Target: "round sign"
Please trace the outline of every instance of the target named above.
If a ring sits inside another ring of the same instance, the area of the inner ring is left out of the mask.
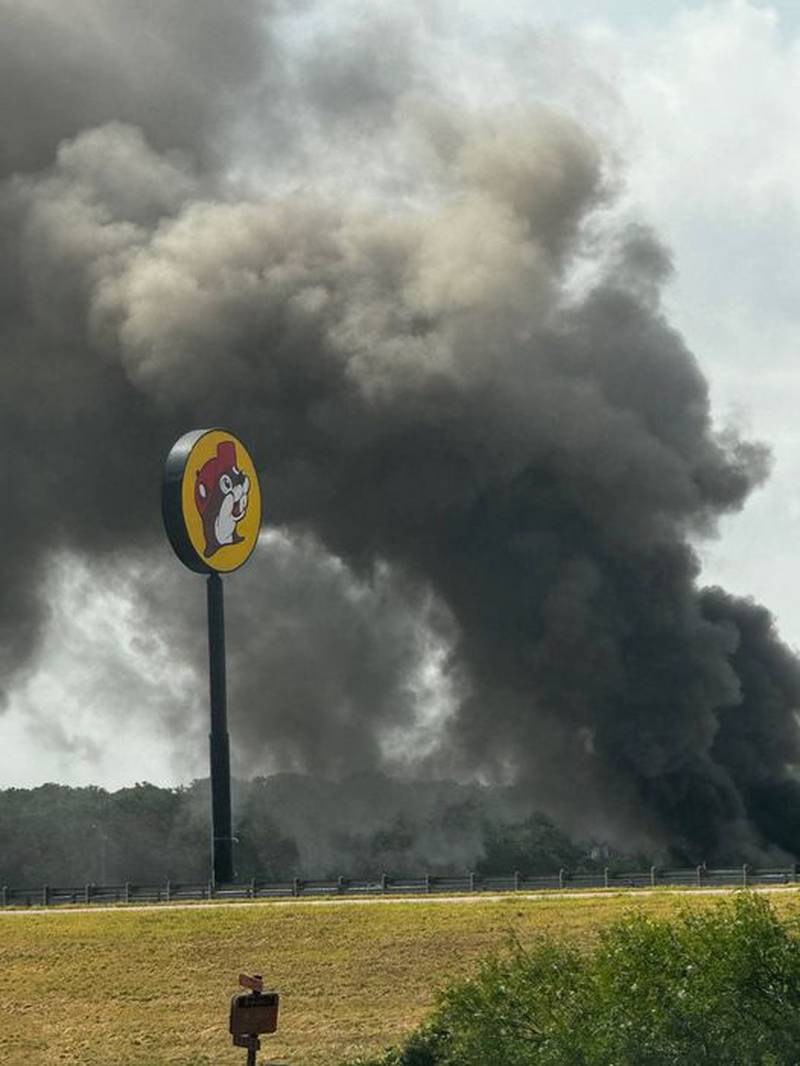
[[[245,563],[256,546],[261,525],[261,495],[255,467],[245,446],[229,432],[219,429],[194,430],[179,439],[170,452],[165,465],[162,500],[162,511],[167,535],[178,557],[189,568],[198,573],[229,572],[237,569]]]

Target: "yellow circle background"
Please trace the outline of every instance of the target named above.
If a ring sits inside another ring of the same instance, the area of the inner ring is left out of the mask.
[[[197,441],[189,454],[183,474],[181,500],[183,520],[190,540],[198,556],[208,568],[221,572],[231,572],[245,563],[256,546],[261,524],[261,497],[260,486],[253,461],[244,445],[232,434],[223,430],[211,430]],[[236,531],[245,539],[237,544],[223,545],[210,557],[204,557],[205,538],[201,516],[195,502],[195,485],[197,474],[208,460],[216,457],[218,444],[226,441],[234,442],[236,448],[237,466],[250,480],[247,509],[244,517],[236,526]]]

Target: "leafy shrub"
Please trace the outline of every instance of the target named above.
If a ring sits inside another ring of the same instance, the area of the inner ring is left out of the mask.
[[[360,1060],[360,1066],[629,1066],[788,1066],[800,1062],[800,940],[794,928],[781,922],[763,896],[744,892],[704,913],[685,913],[675,922],[633,913],[606,929],[594,951],[584,954],[560,942],[542,940],[527,948],[515,943],[505,955],[487,960],[474,978],[458,982],[441,994],[432,1018],[400,1047],[375,1060]]]

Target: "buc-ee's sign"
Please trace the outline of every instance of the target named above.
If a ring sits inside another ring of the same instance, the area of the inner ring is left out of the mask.
[[[180,438],[169,453],[165,467],[162,497],[162,511],[167,535],[179,559],[190,569],[198,573],[229,572],[237,569],[245,563],[256,546],[261,523],[261,493],[255,467],[246,447],[228,431],[220,429],[193,430]]]

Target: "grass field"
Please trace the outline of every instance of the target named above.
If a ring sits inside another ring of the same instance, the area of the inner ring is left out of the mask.
[[[269,985],[283,993],[279,1034],[264,1040],[261,1056],[299,1066],[332,1066],[348,1055],[373,1051],[397,1040],[427,1013],[435,987],[450,976],[470,970],[479,958],[515,934],[523,943],[544,932],[590,944],[600,927],[632,908],[663,914],[682,906],[708,907],[715,897],[691,894],[641,893],[637,895],[525,898],[509,896],[499,900],[262,904],[187,908],[101,910],[89,913],[62,911],[38,914],[0,913],[0,1062],[5,1066],[230,1066],[244,1063],[245,1051],[231,1047],[227,1029],[227,1010],[240,970],[263,973]],[[800,894],[792,888],[770,896],[780,913],[800,914]]]

